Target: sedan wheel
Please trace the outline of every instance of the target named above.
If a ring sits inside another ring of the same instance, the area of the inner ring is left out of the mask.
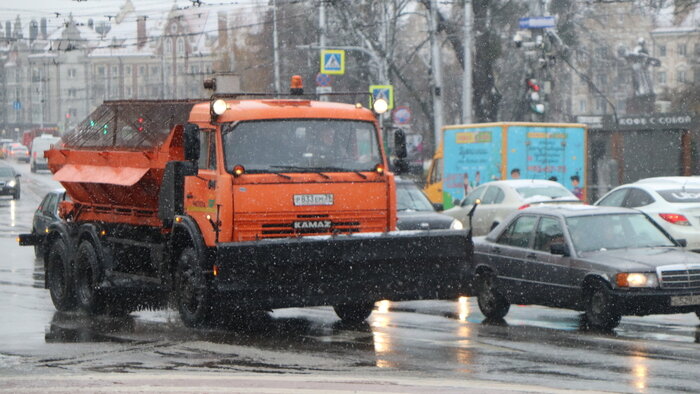
[[[590,328],[606,330],[610,330],[618,326],[621,319],[621,314],[615,308],[614,301],[609,289],[604,283],[596,283],[588,292],[585,312],[585,316]]]
[[[374,302],[366,302],[368,303],[346,304],[342,304],[334,306],[334,310],[339,318],[345,323],[352,324],[360,323],[366,320],[370,315],[374,307]]]
[[[483,273],[478,276],[478,294],[478,305],[481,311],[487,318],[496,319],[501,319],[508,313],[510,304],[505,297],[499,291],[496,285],[496,276],[492,273]]]

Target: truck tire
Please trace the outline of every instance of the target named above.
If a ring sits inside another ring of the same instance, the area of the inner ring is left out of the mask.
[[[363,322],[369,317],[373,310],[374,306],[374,302],[366,302],[362,303],[352,303],[335,305],[334,310],[337,316],[341,319],[343,323],[352,324],[357,324]]]
[[[58,239],[51,244],[51,246],[46,267],[47,283],[52,301],[55,307],[59,311],[70,311],[75,310],[77,305],[71,272],[72,272],[66,246],[62,239]]]
[[[205,327],[211,325],[213,312],[212,307],[212,294],[207,279],[202,271],[197,253],[191,246],[183,250],[178,260],[176,275],[176,281],[177,303],[180,316],[184,324],[189,327]]]
[[[75,271],[76,292],[78,305],[81,309],[90,314],[100,314],[104,313],[107,305],[106,294],[100,287],[103,277],[103,270],[96,251],[92,243],[88,241],[82,241],[78,248],[75,261]]]

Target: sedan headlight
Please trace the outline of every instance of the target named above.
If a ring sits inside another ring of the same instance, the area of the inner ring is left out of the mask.
[[[15,187],[16,184],[16,180],[12,180],[8,182],[7,185],[7,186],[11,187]]]
[[[462,223],[459,220],[455,219],[451,222],[450,229],[457,230],[462,230],[464,227]]]
[[[635,288],[650,287],[658,287],[658,279],[656,273],[618,273],[616,276],[616,284],[620,287],[631,287]]]

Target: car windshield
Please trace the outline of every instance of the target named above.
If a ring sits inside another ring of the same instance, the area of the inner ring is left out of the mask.
[[[567,218],[566,221],[574,247],[579,252],[631,248],[660,247],[670,247],[676,245],[643,214],[639,213],[608,214],[574,217]]]
[[[658,190],[657,193],[663,197],[667,202],[672,203],[696,203],[700,202],[700,189],[682,189],[678,189],[662,190]]]
[[[0,177],[10,177],[14,176],[14,173],[12,169],[8,167],[0,167]]]
[[[247,172],[297,172],[370,171],[382,161],[376,130],[373,123],[348,120],[331,120],[295,119],[288,120],[252,121],[227,124],[223,128],[223,143],[227,170],[232,171],[235,166],[242,165]]]
[[[425,195],[415,184],[397,183],[397,209],[400,211],[434,211],[434,207]]]
[[[532,185],[530,186],[526,186],[518,187],[515,189],[522,199],[527,199],[540,198],[545,199],[568,198],[577,199],[572,193],[563,187],[544,185]]]

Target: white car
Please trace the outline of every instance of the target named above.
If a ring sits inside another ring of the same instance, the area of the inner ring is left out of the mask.
[[[50,149],[61,140],[59,139],[61,138],[50,135],[44,135],[35,138],[32,143],[32,151],[29,160],[31,172],[35,172],[38,170],[48,169],[48,164],[47,160],[44,156],[44,152]]]
[[[461,221],[466,229],[469,225],[468,214],[476,200],[480,200],[480,204],[475,210],[472,222],[474,236],[486,235],[509,215],[518,210],[541,204],[560,204],[583,203],[574,194],[559,183],[547,180],[505,180],[488,182],[476,188],[467,195],[458,206],[443,211],[443,213]]]
[[[676,239],[685,239],[687,243],[686,248],[693,251],[700,252],[700,177],[694,176],[685,177],[679,176],[671,177],[657,177],[643,179],[633,183],[620,186],[612,190],[599,199],[594,205],[635,208],[649,215],[665,230]]]

